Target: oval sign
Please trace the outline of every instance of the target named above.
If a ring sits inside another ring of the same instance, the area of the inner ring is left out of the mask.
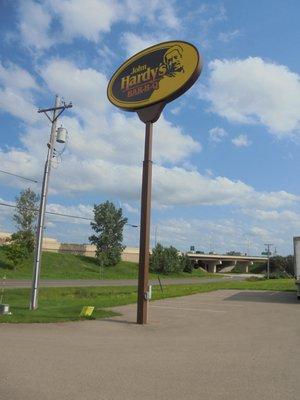
[[[199,53],[195,46],[187,42],[181,41],[170,41],[155,45],[138,53],[129,59],[119,67],[112,77],[108,85],[107,94],[109,100],[116,106],[125,110],[134,111],[161,102],[168,102],[173,100],[182,94],[192,86],[199,76],[201,71],[201,62]]]

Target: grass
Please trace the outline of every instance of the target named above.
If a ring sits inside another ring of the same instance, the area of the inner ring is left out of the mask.
[[[96,262],[95,258],[71,254],[43,252],[42,257],[41,279],[100,279],[100,277],[103,279],[137,279],[138,275],[138,265],[135,263],[122,261],[115,266],[104,269],[101,275],[99,266]],[[13,267],[9,262],[6,257],[3,247],[0,246],[0,279],[5,275],[7,279],[32,279],[33,258],[25,260],[14,272]],[[193,277],[210,277],[211,275],[199,269],[195,269],[193,273],[181,273],[168,275],[168,277],[188,278]],[[156,274],[150,274],[150,278],[156,278]]]
[[[67,288],[44,288],[40,289],[39,298],[39,308],[35,311],[28,311],[30,289],[8,289],[5,293],[3,302],[9,304],[11,309],[12,315],[8,316],[0,316],[0,323],[11,322],[11,323],[30,322],[56,322],[80,320],[79,314],[83,306],[95,306],[94,319],[118,315],[107,308],[135,303],[137,299],[137,287],[128,287],[111,287]],[[275,280],[247,281],[237,282],[230,281],[211,283],[207,283],[188,285],[169,285],[163,287],[164,291],[163,294],[158,286],[153,287],[153,300],[165,298],[184,296],[197,293],[208,292],[223,289],[254,290],[291,291],[295,291],[294,279],[279,279]]]

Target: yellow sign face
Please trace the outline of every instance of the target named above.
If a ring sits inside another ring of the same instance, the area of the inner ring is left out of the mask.
[[[81,317],[87,317],[91,316],[93,312],[95,307],[91,306],[84,306],[82,309],[81,313],[80,314]]]
[[[171,41],[155,45],[138,53],[125,62],[115,73],[110,80],[107,91],[108,99],[116,106],[125,110],[134,111],[161,102],[168,102],[173,100],[190,88],[197,79],[201,71],[201,61],[198,51],[195,46],[189,43],[181,41]]]

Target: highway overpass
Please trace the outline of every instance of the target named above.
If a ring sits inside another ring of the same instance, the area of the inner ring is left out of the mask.
[[[249,269],[249,265],[253,265],[253,263],[267,263],[267,257],[261,257],[245,255],[232,255],[210,254],[204,254],[189,252],[187,254],[188,257],[201,267],[206,269],[209,273],[224,272],[229,272],[235,267],[238,262],[241,267],[243,272],[247,274]]]

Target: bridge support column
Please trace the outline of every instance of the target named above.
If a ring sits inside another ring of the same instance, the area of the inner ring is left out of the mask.
[[[242,263],[241,268],[241,272],[244,273],[249,273],[249,266],[252,265],[253,265],[253,261],[249,261],[249,262]]]
[[[207,264],[208,266],[207,270],[210,274],[211,273],[215,274],[217,271],[217,265],[219,265],[223,263],[219,260],[214,260],[212,261],[208,261]]]

